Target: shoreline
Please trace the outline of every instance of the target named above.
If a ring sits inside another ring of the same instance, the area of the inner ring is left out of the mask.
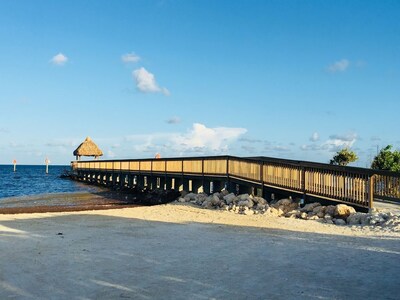
[[[0,199],[0,214],[40,213],[53,212],[65,212],[82,211],[99,210],[114,209],[141,206],[139,203],[135,202],[135,195],[131,194],[112,191],[104,189],[94,192],[80,192],[52,193],[24,196],[10,197]]]
[[[44,194],[25,197],[5,198],[0,203],[0,221],[11,219],[27,219],[46,218],[50,216],[94,215],[119,217],[150,221],[155,221],[171,223],[190,223],[213,224],[262,228],[289,230],[295,232],[303,232],[327,234],[336,234],[350,236],[369,236],[382,237],[386,236],[400,238],[400,232],[377,226],[349,225],[340,226],[332,224],[327,224],[312,220],[293,219],[284,217],[278,217],[266,214],[250,215],[238,214],[221,209],[205,209],[189,202],[183,203],[177,200],[166,204],[150,205],[144,205],[137,202],[136,194],[119,191],[102,190],[98,192],[83,192]]]
[[[112,217],[120,219],[129,219],[135,222],[156,222],[185,225],[196,224],[207,225],[219,228],[227,226],[238,226],[241,228],[253,228],[259,230],[283,230],[295,233],[301,233],[318,234],[330,236],[344,236],[364,238],[385,239],[400,239],[400,232],[388,230],[384,228],[376,226],[349,225],[343,226],[322,223],[314,220],[293,219],[268,215],[253,215],[249,216],[230,212],[222,210],[208,209],[201,208],[193,204],[189,203],[172,202],[167,204],[148,206],[133,205],[125,206],[97,206],[87,210],[74,209],[63,211],[41,211],[33,212],[28,210],[13,214],[0,214],[0,222],[5,221],[13,221],[17,222],[22,221],[32,222],[36,219],[59,218],[78,219],[88,216],[95,216],[103,218],[107,218]]]

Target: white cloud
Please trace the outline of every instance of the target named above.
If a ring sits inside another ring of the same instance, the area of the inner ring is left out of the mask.
[[[219,127],[213,128],[209,128],[202,124],[196,123],[185,133],[159,133],[136,135],[128,136],[124,138],[124,143],[130,143],[134,144],[133,149],[136,153],[150,153],[154,154],[158,152],[164,157],[197,154],[207,155],[212,154],[220,154],[227,153],[229,146],[233,143],[243,134],[247,132],[247,130],[243,128]]]
[[[159,87],[155,79],[155,77],[152,73],[148,72],[145,68],[141,67],[141,68],[133,71],[133,76],[136,82],[137,89],[142,92],[145,93],[161,93],[167,96],[171,93],[165,88]]]
[[[300,149],[304,151],[318,151],[326,149],[328,147],[324,147],[323,145],[314,144],[308,145],[305,144],[301,146],[300,145]]]
[[[331,140],[336,140],[345,143],[352,142],[352,143],[357,139],[357,135],[354,133],[350,133],[352,134],[342,135],[337,135],[339,134],[332,135],[328,138]]]
[[[228,144],[237,139],[241,135],[248,131],[244,128],[235,128],[223,127],[209,128],[202,124],[198,123],[194,123],[192,127],[187,134],[181,135],[174,137],[173,141],[178,145],[184,150],[188,150],[199,149],[209,150],[219,152],[223,152],[228,150]]]
[[[327,70],[332,73],[340,72],[344,72],[349,67],[350,63],[351,62],[346,59],[342,59],[342,60],[334,62],[334,63],[328,66]]]
[[[60,53],[56,55],[50,60],[51,63],[55,65],[62,66],[66,64],[68,60],[68,59],[64,54]]]
[[[128,53],[121,56],[121,60],[125,63],[134,63],[138,62],[141,58],[139,56],[132,52],[133,53]]]
[[[340,150],[344,148],[351,148],[357,140],[358,139],[356,134],[354,133],[350,133],[352,134],[342,135],[331,135],[328,140],[320,144],[314,143],[310,145],[305,145],[305,144],[300,147],[301,150],[306,151],[322,151],[335,152]]]
[[[317,133],[319,132],[314,132],[310,138],[310,141],[315,142],[319,140],[320,138],[319,134]]]
[[[177,124],[181,122],[180,118],[176,116],[172,117],[170,119],[166,120],[166,123],[171,124]]]
[[[286,146],[278,145],[269,144],[264,147],[264,150],[273,153],[289,152],[291,151],[290,147]]]
[[[263,143],[263,141],[259,139],[250,138],[246,137],[243,137],[239,139],[240,142],[251,143],[249,144],[258,143]]]

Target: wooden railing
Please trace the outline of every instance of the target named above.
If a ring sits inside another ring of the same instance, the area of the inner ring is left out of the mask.
[[[72,161],[72,169],[77,170],[142,174],[196,176],[215,176],[245,181],[259,185],[287,190],[307,195],[341,201],[365,207],[372,207],[373,199],[378,198],[400,202],[400,174],[392,172],[381,171],[359,168],[334,166],[326,164],[262,157],[244,158],[228,156],[213,156],[209,157],[174,158],[160,159],[111,160],[97,161]]]

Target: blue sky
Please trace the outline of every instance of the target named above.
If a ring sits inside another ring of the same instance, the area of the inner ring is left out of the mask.
[[[0,1],[0,164],[10,164],[14,158],[21,164],[42,164],[46,156],[55,164],[67,164],[74,159],[72,151],[89,135],[104,152],[103,159],[124,158],[147,158],[159,153],[164,157],[230,154],[240,156],[266,156],[326,162],[342,147],[351,147],[361,159],[353,165],[366,167],[379,149],[391,143],[396,149],[400,147],[399,121],[400,105],[400,1],[145,1]]]

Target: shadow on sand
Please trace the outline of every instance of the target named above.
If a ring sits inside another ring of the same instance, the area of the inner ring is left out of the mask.
[[[216,224],[187,223],[183,224],[159,222],[82,213],[78,214],[0,222],[0,251],[1,255],[0,298],[53,299],[273,299],[396,299],[400,292],[398,277],[400,273],[400,239],[387,239],[351,237],[335,235],[326,235]]]

